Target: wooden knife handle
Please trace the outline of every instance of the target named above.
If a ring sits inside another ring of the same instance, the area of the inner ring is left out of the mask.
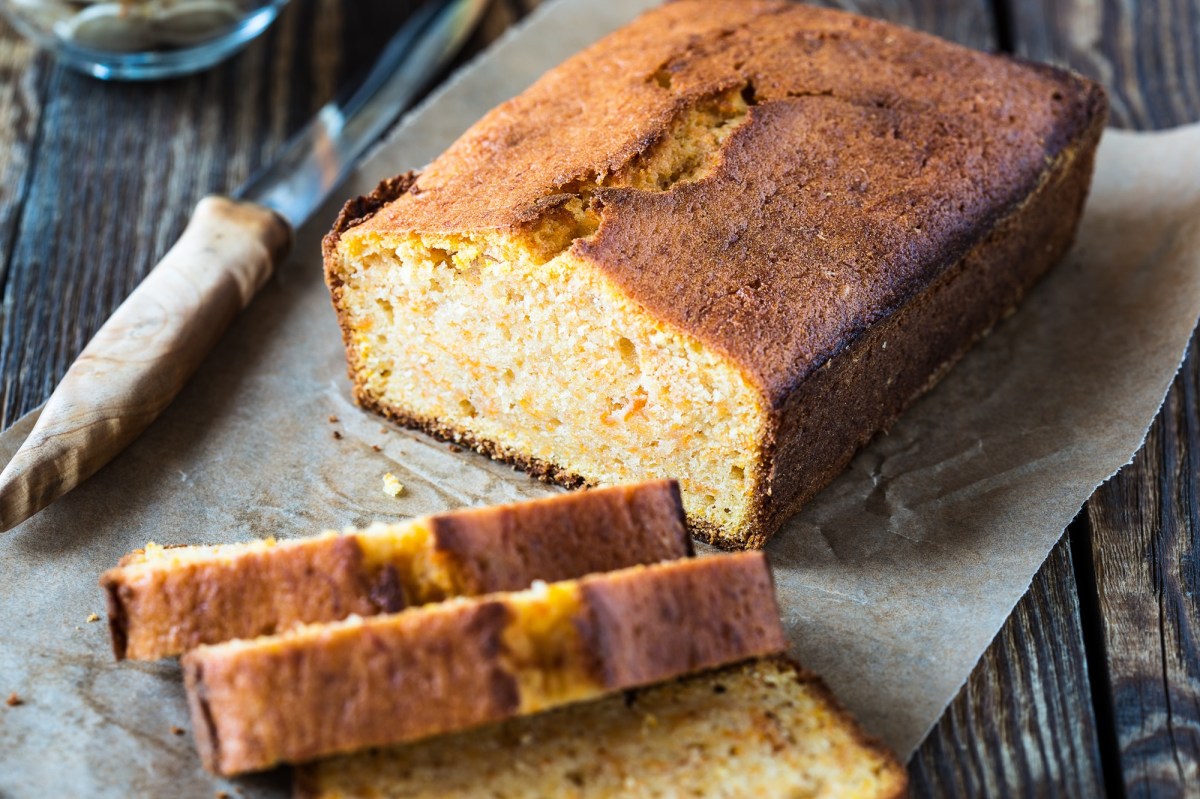
[[[263,206],[210,195],[199,202],[181,238],[93,337],[50,397],[30,435],[0,475],[0,530],[9,530],[85,480],[131,443],[172,401],[240,310],[244,309],[291,249],[292,230],[283,218]]]

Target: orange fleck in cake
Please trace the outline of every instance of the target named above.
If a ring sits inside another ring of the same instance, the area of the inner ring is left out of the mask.
[[[652,11],[546,74],[528,90],[488,114],[422,172],[385,181],[373,195],[350,202],[325,243],[326,275],[341,325],[358,402],[398,421],[465,444],[567,485],[616,483],[649,477],[678,477],[691,529],[722,548],[760,547],[796,509],[842,470],[858,448],[891,422],[1002,316],[1069,247],[1086,194],[1107,104],[1098,86],[1069,72],[966,49],[915,31],[827,9],[767,0],[679,0]]]
[[[744,553],[664,562],[550,584],[540,583],[526,591],[447,601],[382,616],[305,626],[277,636],[198,647],[181,658],[197,747],[206,766],[217,773],[231,774],[464,729],[783,650],[786,646],[769,570],[762,553]]]
[[[713,799],[898,799],[906,795],[906,772],[890,753],[863,734],[818,679],[784,658],[767,658],[537,715],[414,744],[322,761],[297,769],[295,799],[471,799],[488,796],[510,799],[588,799],[704,797]]]
[[[499,506],[455,510],[405,522],[287,541],[268,540],[234,545],[171,547],[148,546],[129,555],[100,578],[108,597],[109,619],[116,657],[146,660],[176,655],[199,645],[276,633],[294,625],[376,614],[449,598],[528,588],[536,580],[552,581],[692,555],[676,482],[663,479]]]

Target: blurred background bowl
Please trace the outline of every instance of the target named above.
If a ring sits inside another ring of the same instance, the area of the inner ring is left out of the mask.
[[[0,0],[0,10],[22,34],[53,52],[68,66],[101,79],[146,80],[183,75],[206,69],[234,53],[268,27],[288,0],[120,0],[107,2],[92,0]]]

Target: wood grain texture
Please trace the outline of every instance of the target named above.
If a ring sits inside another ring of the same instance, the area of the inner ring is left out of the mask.
[[[1115,476],[1089,501],[1086,511],[1091,533],[1091,552],[1095,565],[1096,599],[1108,669],[1108,692],[1127,797],[1196,796],[1200,790],[1200,497],[1200,354],[1200,347],[1193,337],[1187,359],[1134,462]]]
[[[1066,65],[1097,79],[1110,90],[1111,124],[1120,127],[1143,129],[1164,128],[1200,119],[1200,0],[1012,0],[1010,7],[1015,51],[1031,58]]]
[[[1081,600],[1095,630],[1087,645],[1102,655],[1092,661],[1106,664],[1098,713],[1114,722],[1101,746],[1119,762],[1121,786],[1128,797],[1200,796],[1200,606],[1195,595],[1200,586],[1200,507],[1200,409],[1197,402],[1200,356],[1195,338],[1144,445],[1132,463],[1100,489],[1086,505],[1089,556],[1094,568],[1094,587]],[[1200,0],[1104,0],[1096,3],[1062,0],[1046,3],[1017,0],[1014,17],[1017,51],[1029,57],[1060,62],[1101,80],[1110,90],[1114,125],[1144,129],[1168,127],[1200,119]]]
[[[6,267],[29,184],[28,179],[36,149],[41,113],[41,101],[45,93],[38,70],[28,68],[38,56],[33,46],[19,37],[4,20],[0,18],[0,256],[4,258],[0,268]]]
[[[1091,721],[1090,693],[1080,626],[1069,542],[1065,538],[1056,546],[1014,612],[936,728],[915,755],[909,766],[912,796],[953,797],[1031,795],[1035,796],[1100,797],[1105,796],[1096,731]]]

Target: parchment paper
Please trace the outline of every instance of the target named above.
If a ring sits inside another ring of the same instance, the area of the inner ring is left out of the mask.
[[[776,537],[769,550],[795,655],[822,675],[863,723],[906,757],[956,693],[1063,530],[1095,487],[1132,457],[1162,400],[1200,311],[1200,126],[1158,134],[1107,132],[1078,246],[1025,303]],[[85,621],[105,608],[96,578],[124,553],[152,539],[161,543],[231,542],[262,536],[297,537],[327,528],[541,495],[553,490],[502,465],[386,425],[350,403],[340,341],[320,275],[319,240],[337,210],[333,202],[299,236],[294,258],[232,329],[182,396],[134,446],[86,484],[0,541],[0,699],[16,691],[26,704],[0,708],[0,796],[207,796],[232,786],[202,773],[189,736],[171,733],[189,724],[176,664],[113,664],[105,624]],[[341,196],[364,193],[380,178],[427,162],[492,105],[520,90],[551,65],[632,17],[653,0],[564,0],[546,7],[412,115],[362,167]],[[243,796],[282,796],[286,775],[276,773],[236,783]],[[27,416],[0,438],[7,459],[32,423]],[[380,477],[391,470],[408,488],[398,499],[383,494]]]

